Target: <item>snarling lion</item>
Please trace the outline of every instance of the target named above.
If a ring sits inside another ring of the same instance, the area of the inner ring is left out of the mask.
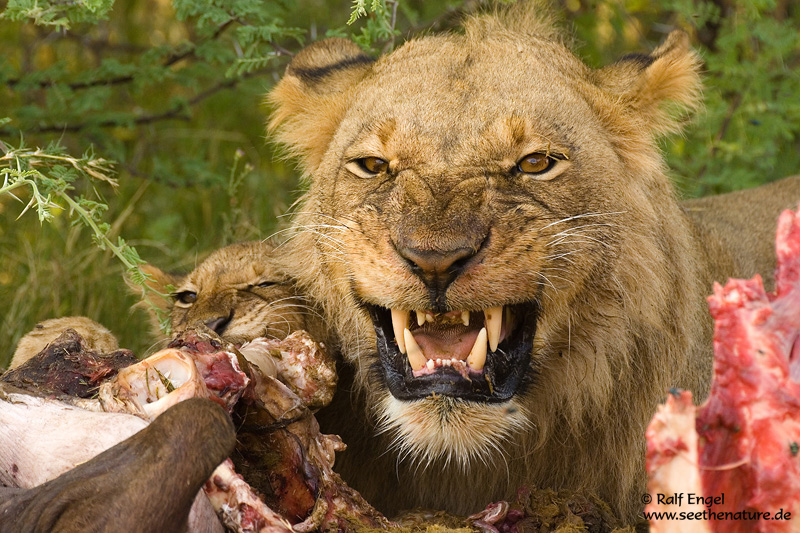
[[[711,325],[704,302],[714,280],[772,272],[774,256],[770,249],[777,213],[800,199],[797,179],[752,192],[679,205],[655,141],[674,131],[699,101],[699,61],[683,32],[675,31],[650,55],[631,55],[596,71],[577,59],[547,16],[526,5],[470,19],[463,34],[434,35],[412,40],[375,61],[346,39],[329,39],[311,45],[295,56],[269,98],[274,110],[269,127],[299,162],[310,185],[293,218],[294,233],[287,246],[287,267],[304,293],[321,304],[340,339],[345,364],[338,398],[328,413],[320,413],[326,431],[341,434],[349,449],[336,461],[344,478],[385,513],[422,506],[468,514],[490,501],[511,496],[520,485],[594,490],[628,521],[636,519],[644,486],[644,430],[655,409],[673,386],[694,391],[696,399],[706,395],[711,367]]]

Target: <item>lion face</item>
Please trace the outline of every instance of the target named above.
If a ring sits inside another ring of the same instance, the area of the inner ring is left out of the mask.
[[[378,344],[375,362],[386,390],[382,418],[424,454],[435,454],[472,435],[466,442],[479,456],[495,446],[496,440],[520,424],[516,416],[497,417],[500,412],[524,413],[520,395],[535,386],[547,362],[533,352],[537,328],[551,322],[562,326],[566,308],[590,277],[601,277],[608,257],[617,253],[619,228],[630,225],[623,203],[635,201],[635,189],[617,198],[598,193],[599,189],[625,190],[626,171],[609,142],[602,137],[599,120],[585,120],[582,129],[569,127],[571,114],[592,117],[591,107],[568,87],[572,81],[546,57],[528,56],[514,69],[503,68],[497,42],[467,48],[446,40],[435,40],[399,51],[378,65],[358,87],[318,171],[321,178],[314,183],[322,204],[336,207],[323,214],[341,225],[334,237],[340,244],[335,277],[350,280],[349,297],[368,314]],[[508,95],[531,93],[530,99],[510,97],[504,105],[498,105],[498,95],[484,89],[493,85],[505,87]],[[478,409],[494,421],[495,431],[473,431]],[[419,431],[412,420],[429,418],[444,431]],[[403,79],[403,85],[386,87],[386,79]],[[431,71],[447,73],[432,78]],[[441,402],[448,408],[430,407]]]
[[[154,278],[155,288],[161,292],[171,294],[171,303],[168,309],[172,333],[176,334],[201,323],[213,330],[225,340],[234,344],[241,344],[259,337],[283,338],[291,332],[305,327],[304,313],[307,309],[285,276],[281,274],[274,262],[275,250],[270,242],[254,241],[230,245],[213,252],[191,272],[184,276],[168,274],[149,264],[144,270]]]
[[[664,321],[663,307],[683,289],[669,289],[668,254],[685,244],[685,233],[654,142],[655,136],[675,127],[659,107],[665,99],[690,104],[696,94],[696,61],[683,34],[675,33],[651,56],[634,56],[597,72],[588,68],[540,26],[514,32],[507,22],[490,17],[469,22],[464,36],[429,37],[413,41],[373,63],[351,43],[336,39],[314,44],[296,56],[270,98],[276,107],[272,125],[310,177],[310,188],[295,219],[295,273],[304,291],[325,306],[375,413],[403,455],[470,464],[506,450],[506,441],[538,447],[555,433],[579,433],[588,418],[600,420],[615,401],[615,381],[628,371],[637,340],[631,328]],[[673,219],[676,226],[655,227],[660,218]],[[635,321],[626,319],[632,301],[637,308]]]
[[[351,298],[368,312],[377,336],[379,361],[390,393],[399,400],[417,400],[435,394],[484,403],[500,403],[513,399],[528,376],[537,324],[545,315],[558,314],[589,276],[596,275],[618,244],[617,227],[626,224],[622,198],[609,198],[596,192],[601,187],[624,189],[625,170],[609,143],[602,139],[597,121],[576,132],[560,114],[566,109],[591,117],[589,105],[577,97],[564,98],[566,80],[552,64],[530,56],[515,70],[485,68],[488,61],[500,55],[488,45],[471,49],[436,41],[428,43],[432,54],[399,52],[374,68],[374,74],[359,85],[339,129],[352,135],[337,134],[321,163],[317,194],[337,210],[324,213],[342,226],[335,237],[341,243],[337,277],[350,280]],[[499,107],[496,95],[480,89],[493,84],[510,88],[508,95],[521,92],[532,71],[538,73],[534,85],[540,85],[530,99],[513,99]],[[403,87],[385,88],[386,79],[404,79]],[[434,67],[450,74],[429,79]],[[407,87],[425,87],[424,97]],[[592,151],[577,149],[591,144]]]

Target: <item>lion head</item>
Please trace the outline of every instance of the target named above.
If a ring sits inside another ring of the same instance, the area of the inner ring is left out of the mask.
[[[391,53],[374,61],[348,40],[331,39],[313,44],[296,55],[269,98],[275,109],[270,127],[301,165],[310,185],[293,220],[294,233],[288,245],[290,269],[304,293],[321,303],[341,339],[345,359],[350,362],[370,420],[381,435],[354,442],[362,457],[342,466],[344,475],[370,500],[390,511],[413,506],[440,507],[459,513],[473,512],[492,498],[506,497],[520,484],[595,489],[623,515],[633,516],[643,484],[644,426],[669,387],[680,386],[704,393],[709,367],[708,320],[703,318],[703,291],[695,247],[664,170],[656,139],[680,126],[664,106],[691,108],[699,96],[698,61],[684,33],[674,32],[650,55],[632,55],[598,71],[588,67],[568,49],[548,18],[526,5],[468,21],[463,34],[435,35],[409,41]],[[387,458],[385,478],[376,467],[361,475],[357,467]]]
[[[33,329],[22,337],[19,341],[9,366],[9,370],[20,366],[38,354],[68,329],[72,329],[80,335],[87,349],[104,354],[113,352],[119,349],[118,340],[106,327],[89,318],[81,316],[69,316],[47,319],[37,323]]]
[[[202,324],[213,330],[225,340],[234,344],[241,344],[259,337],[283,338],[293,331],[305,329],[309,308],[297,294],[292,283],[278,268],[275,262],[275,245],[270,241],[253,241],[233,244],[214,251],[188,274],[170,274],[150,264],[143,266],[143,271],[150,276],[149,286],[170,297],[163,309],[167,312],[173,335],[198,324]]]

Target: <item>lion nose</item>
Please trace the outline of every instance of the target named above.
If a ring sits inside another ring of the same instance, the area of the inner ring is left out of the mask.
[[[232,313],[231,315],[223,316],[205,322],[205,325],[210,329],[220,335],[224,332],[230,322],[232,318]]]
[[[408,261],[412,264],[412,268],[418,269],[426,274],[439,275],[456,270],[459,265],[474,254],[473,250],[469,248],[460,248],[446,251],[421,249],[406,247],[399,250],[400,254]]]
[[[425,249],[405,246],[398,248],[399,254],[408,262],[412,269],[434,293],[443,295],[446,289],[462,271],[465,264],[475,253],[474,249],[466,247],[460,247],[449,250]]]

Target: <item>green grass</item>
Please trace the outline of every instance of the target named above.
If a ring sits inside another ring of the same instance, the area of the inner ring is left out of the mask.
[[[125,267],[111,252],[99,249],[93,242],[93,232],[84,226],[73,224],[66,211],[58,210],[51,221],[41,223],[32,210],[17,219],[28,198],[21,194],[21,203],[8,196],[0,197],[0,302],[4,303],[0,325],[0,368],[7,365],[19,338],[41,320],[53,317],[81,314],[97,320],[117,335],[121,346],[143,355],[153,344],[146,312],[132,307],[139,300],[129,290],[123,279]],[[112,226],[109,235],[113,239],[120,235],[137,250],[143,259],[167,270],[188,272],[205,253],[235,241],[261,238],[271,235],[280,221],[279,217],[296,195],[295,176],[289,171],[280,172],[279,166],[269,172],[250,172],[237,191],[230,191],[227,184],[198,187],[177,187],[129,177],[124,178],[116,190],[100,185],[109,208],[103,217]]]

